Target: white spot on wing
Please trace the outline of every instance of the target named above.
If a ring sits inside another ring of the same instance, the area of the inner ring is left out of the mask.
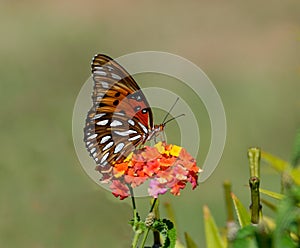
[[[114,150],[114,153],[117,153],[121,151],[125,145],[124,143],[121,143],[117,144],[117,145]]]
[[[89,140],[96,138],[98,135],[98,134],[94,134],[90,136],[86,139]]]
[[[126,115],[122,112],[115,112],[114,114],[122,116],[124,116]]]
[[[110,88],[109,87],[109,84],[107,82],[103,81],[100,83],[102,83],[102,87],[106,89]]]
[[[109,155],[109,152],[107,152],[102,158],[100,162],[102,164],[105,162]]]
[[[93,150],[92,148],[90,152],[93,153],[96,151],[96,148],[93,148]]]
[[[120,76],[114,73],[111,73],[111,76],[115,79],[120,80],[122,78]]]
[[[111,127],[122,126],[123,124],[123,123],[117,120],[113,120],[110,125]]]
[[[122,136],[128,136],[129,134],[133,134],[138,133],[134,130],[128,129],[130,130],[124,131],[114,131],[115,134]]]
[[[99,69],[101,70],[96,70],[92,73],[95,75],[105,76],[108,74],[100,69],[102,69],[102,67],[96,67],[94,68]]]
[[[102,96],[97,96],[96,100],[99,101],[101,101],[104,95],[100,95]]]
[[[141,135],[138,135],[134,136],[128,139],[128,141],[133,141],[138,139],[142,136]]]
[[[104,116],[106,114],[104,113],[101,113],[97,114],[92,118],[93,120],[98,119]]]
[[[103,120],[96,123],[96,125],[105,125],[110,121],[106,119],[107,120]]]
[[[114,142],[112,141],[108,143],[102,150],[103,151],[107,150],[108,149],[113,146]]]
[[[110,66],[107,66],[107,67],[109,70],[110,71],[114,70],[114,68]]]
[[[108,141],[111,137],[112,136],[108,135],[103,137],[102,138],[100,142],[100,144],[102,144]]]
[[[142,123],[138,122],[138,123],[142,129],[143,129],[144,133],[148,133],[148,130]]]
[[[133,120],[129,119],[128,122],[130,125],[134,126],[135,124],[135,122]]]

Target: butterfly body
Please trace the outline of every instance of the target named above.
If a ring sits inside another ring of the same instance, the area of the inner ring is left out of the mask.
[[[84,140],[87,149],[96,162],[101,173],[104,174],[110,172],[114,163],[121,162],[135,149],[154,137],[164,129],[164,124],[156,125],[153,124],[153,116],[152,111],[143,93],[136,82],[124,68],[111,58],[105,55],[99,54],[94,57],[92,63],[92,75],[94,83],[94,87],[92,95],[93,104],[87,116],[84,131]]]

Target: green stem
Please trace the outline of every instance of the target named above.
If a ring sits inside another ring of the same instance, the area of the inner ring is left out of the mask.
[[[260,162],[261,152],[259,148],[249,148],[248,151],[248,155],[250,171],[250,175],[249,184],[251,192],[251,220],[252,224],[258,224],[261,210],[260,197],[259,189],[260,183]]]
[[[135,202],[134,193],[132,188],[130,184],[127,184],[127,185],[129,189],[132,201],[133,212],[134,224],[135,225],[138,221],[138,216]]]
[[[138,215],[135,202],[134,193],[132,188],[130,184],[127,184],[127,185],[129,189],[132,201],[133,213],[133,217],[134,221],[133,225],[133,229],[135,233],[133,239],[131,248],[137,248],[138,243],[140,235],[142,234],[142,229],[141,231],[138,227],[137,229],[137,224],[139,220],[138,219]]]
[[[149,226],[144,233],[143,240],[142,238],[141,248],[144,248],[146,241],[150,230]]]
[[[160,232],[155,230],[153,230],[153,246],[151,247],[161,247],[160,234]],[[159,201],[157,201],[153,211],[154,211],[155,218],[156,220],[160,219],[159,208],[158,209],[159,203]]]
[[[259,217],[261,209],[260,199],[259,188],[260,181],[259,178],[255,177],[251,177],[249,180],[249,182],[251,193],[251,223],[254,224],[258,224],[259,222]]]
[[[250,177],[255,177],[260,178],[260,164],[261,152],[259,148],[253,147],[248,149],[248,155],[250,171]]]
[[[132,248],[137,248],[139,238],[142,233],[142,231],[141,230],[137,230],[136,232],[135,230],[135,234],[132,242]]]
[[[156,204],[157,200],[157,198],[154,198],[152,205],[149,212],[150,214],[152,212]]]
[[[143,240],[142,238],[141,248],[144,248],[150,229],[150,226],[149,226],[144,233]],[[150,213],[152,212],[156,204],[157,200],[157,198],[154,199],[149,212]]]

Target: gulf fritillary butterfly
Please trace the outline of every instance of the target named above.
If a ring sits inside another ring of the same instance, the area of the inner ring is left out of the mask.
[[[112,165],[121,162],[134,150],[139,146],[156,136],[156,134],[164,129],[165,124],[153,125],[153,116],[151,108],[139,86],[126,70],[112,58],[102,54],[98,54],[93,58],[91,66],[94,85],[94,89],[92,95],[93,105],[88,113],[84,130],[84,142],[89,153],[94,159],[98,166],[98,170],[104,175],[112,170]]]

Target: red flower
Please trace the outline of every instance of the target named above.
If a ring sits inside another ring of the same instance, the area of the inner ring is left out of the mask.
[[[143,166],[143,170],[147,176],[148,175],[150,177],[154,175],[156,173],[160,171],[160,160],[159,162],[156,158],[156,160],[150,161],[146,163],[148,164]]]
[[[197,185],[198,173],[202,170],[196,165],[196,161],[184,148],[174,145],[160,142],[153,147],[147,146],[141,149],[135,151],[131,154],[121,163],[117,163],[113,165],[113,169],[110,175],[112,193],[117,197],[120,197],[121,200],[129,196],[129,189],[126,183],[135,188],[142,184],[150,178],[150,182],[148,192],[150,196],[157,198],[159,194],[165,194],[170,188],[170,192],[174,195],[180,195],[180,190],[185,188],[186,183],[190,182],[193,190]],[[109,178],[107,175],[105,179]]]
[[[123,183],[119,180],[112,180],[112,185],[111,183],[110,187],[112,190],[113,195],[116,197],[120,197],[120,200],[122,200],[128,197],[129,195],[129,189],[126,184]]]
[[[145,176],[143,177],[139,176],[135,176],[125,175],[124,178],[125,178],[125,182],[129,184],[134,188],[144,183],[144,182],[149,178]]]
[[[172,187],[170,192],[174,195],[178,196],[179,194],[180,196],[180,190],[185,188],[186,184],[186,182],[182,181],[178,181],[177,183],[172,186],[174,187]]]

